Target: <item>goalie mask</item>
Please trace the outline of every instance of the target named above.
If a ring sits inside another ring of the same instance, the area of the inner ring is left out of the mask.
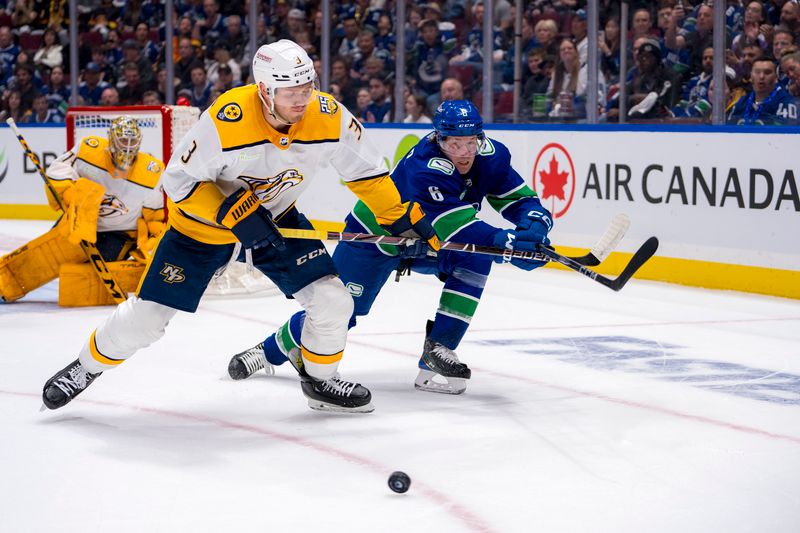
[[[142,134],[137,122],[135,119],[129,116],[120,116],[112,121],[108,134],[109,138],[109,147],[113,164],[119,170],[127,170],[132,167],[136,159],[141,144]]]
[[[294,123],[287,120],[278,113],[275,108],[276,101],[282,106],[294,106],[305,105],[310,101],[314,91],[319,89],[316,72],[312,61],[304,49],[292,41],[285,39],[273,43],[261,46],[253,57],[252,69],[254,80],[259,89],[259,95],[270,113],[276,120],[288,125]],[[260,87],[263,83],[270,103],[265,102]],[[296,88],[300,89],[295,91],[281,91],[282,88]]]

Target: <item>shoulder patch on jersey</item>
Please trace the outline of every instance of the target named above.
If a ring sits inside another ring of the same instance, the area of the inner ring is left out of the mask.
[[[447,159],[435,157],[436,158],[431,158],[428,162],[427,167],[436,170],[438,170],[448,175],[452,175],[455,169],[455,167],[453,163]]]
[[[496,151],[494,145],[490,139],[486,138],[485,142],[484,142],[482,147],[478,154],[478,155],[485,156],[493,155]]]
[[[217,115],[217,119],[222,121],[229,122],[236,122],[242,119],[242,109],[238,104],[234,103],[229,103],[221,108]]]
[[[326,114],[335,115],[339,109],[339,105],[334,99],[324,95],[319,95],[318,97],[320,108],[320,112]]]
[[[92,148],[96,148],[98,147],[100,143],[98,139],[94,137],[88,137],[84,139],[84,143],[88,146]]]
[[[160,166],[157,162],[153,161],[150,161],[147,166],[147,170],[151,172],[157,173],[161,170]]]

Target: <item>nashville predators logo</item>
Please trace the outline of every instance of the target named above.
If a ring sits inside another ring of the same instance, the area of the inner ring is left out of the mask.
[[[91,137],[85,139],[85,144],[91,148],[97,148],[100,144],[98,139]]]
[[[300,184],[304,178],[297,169],[288,169],[273,177],[261,178],[256,178],[245,176],[239,176],[238,179],[243,181],[248,187],[259,199],[262,203],[271,201],[290,188]]]
[[[296,58],[296,64],[298,65],[302,65],[302,60],[298,55]]]
[[[241,120],[242,115],[242,111],[239,105],[235,103],[231,103],[226,105],[221,109],[217,115],[217,118],[220,120],[230,122],[236,122]]]
[[[116,196],[112,195],[104,195],[99,211],[99,217],[104,218],[108,218],[126,215],[130,211],[122,201],[122,200]]]
[[[164,276],[164,281],[170,284],[175,283],[179,283],[183,282],[186,278],[183,272],[183,268],[167,263],[166,262],[164,268],[160,271],[160,275]]]

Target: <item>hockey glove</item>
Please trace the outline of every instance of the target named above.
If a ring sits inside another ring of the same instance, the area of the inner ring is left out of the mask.
[[[549,231],[551,230],[553,225],[551,216],[548,210],[541,206],[532,209],[520,220],[516,230],[519,240],[537,244],[541,243],[547,245],[550,243],[548,236]]]
[[[216,219],[217,223],[229,228],[245,248],[259,248],[270,244],[280,250],[285,250],[285,242],[273,220],[270,212],[262,206],[257,197],[250,191],[240,189],[225,199],[219,209]]]
[[[381,226],[392,235],[395,236],[424,239],[432,250],[438,251],[440,247],[438,238],[432,225],[426,217],[420,205],[415,202],[410,202],[406,213],[392,224]],[[424,253],[419,255],[408,255],[405,251],[403,255],[407,257],[420,257],[425,255]],[[419,247],[415,251],[419,253]],[[406,248],[413,248],[414,245]],[[415,250],[410,252],[413,254]]]
[[[522,232],[510,230],[500,230],[495,236],[493,243],[495,247],[508,250],[512,253],[515,251],[527,251],[531,252],[536,251],[536,247],[538,243],[524,239]],[[509,252],[509,256],[494,256],[494,262],[499,263],[510,263],[518,268],[528,271],[538,268],[546,264],[546,261],[539,261],[527,259],[515,258],[511,258]]]

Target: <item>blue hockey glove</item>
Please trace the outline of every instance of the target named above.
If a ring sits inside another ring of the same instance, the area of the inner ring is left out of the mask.
[[[271,213],[263,207],[257,197],[250,191],[239,189],[224,200],[217,213],[216,222],[230,229],[245,248],[257,248],[269,245],[275,246],[279,250],[285,250],[285,243],[277,227],[273,221]]]
[[[553,224],[551,216],[548,210],[541,206],[530,210],[520,221],[516,229],[518,235],[518,239],[537,244],[541,243],[547,245],[550,243],[548,234],[552,228]]]
[[[391,235],[424,239],[433,251],[438,251],[440,247],[438,238],[432,225],[426,217],[424,212],[419,204],[415,202],[410,202],[406,213],[392,224],[382,225]]]
[[[493,244],[496,247],[512,251],[536,251],[536,247],[538,243],[524,239],[523,232],[511,230],[500,230],[495,236]],[[538,268],[546,264],[546,261],[540,261],[516,258],[509,258],[501,256],[494,256],[494,261],[498,263],[504,263],[509,262],[518,268],[528,271]]]

